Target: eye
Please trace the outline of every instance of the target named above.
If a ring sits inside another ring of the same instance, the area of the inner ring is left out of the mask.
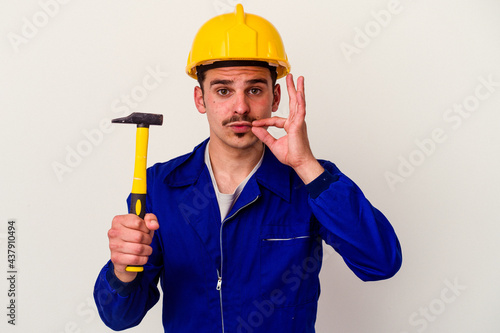
[[[261,89],[257,88],[252,88],[249,90],[250,94],[255,95],[259,94],[261,91]]]
[[[219,95],[224,96],[225,96],[229,94],[229,90],[225,88],[220,88],[222,89],[218,89],[217,92]]]

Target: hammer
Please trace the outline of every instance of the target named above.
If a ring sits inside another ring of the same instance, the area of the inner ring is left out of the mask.
[[[137,124],[136,139],[136,149],[134,173],[131,196],[131,200],[129,209],[129,213],[137,215],[142,219],[144,219],[146,212],[146,205],[147,183],[146,177],[147,161],[147,154],[149,130],[149,125],[162,125],[163,121],[163,115],[158,114],[142,113],[135,112],[126,117],[118,118],[112,120],[112,123],[118,123]],[[130,265],[126,267],[126,271],[133,272],[143,272],[143,266]]]

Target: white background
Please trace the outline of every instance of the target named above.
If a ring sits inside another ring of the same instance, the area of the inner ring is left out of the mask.
[[[500,197],[500,131],[500,2],[496,0],[305,1],[261,0],[243,1],[246,11],[264,16],[276,26],[283,37],[294,74],[306,77],[307,121],[311,144],[316,157],[332,160],[362,188],[371,202],[388,216],[402,243],[404,263],[396,277],[383,282],[363,283],[350,272],[338,255],[329,256],[323,264],[320,306],[316,327],[318,332],[360,333],[467,332],[495,333],[500,331],[500,228],[497,210]],[[7,278],[0,278],[0,332],[109,332],[98,317],[92,298],[93,285],[98,272],[109,256],[106,234],[113,216],[126,212],[125,199],[131,187],[135,133],[134,125],[110,127],[108,120],[138,111],[164,114],[164,126],[151,128],[148,165],[169,159],[189,151],[209,134],[205,118],[196,111],[191,95],[196,82],[183,73],[192,38],[203,22],[220,13],[232,11],[234,0],[161,1],[143,0],[76,1],[34,0],[0,1],[0,189],[0,276],[7,276],[7,219],[17,220],[18,283],[16,327],[7,324]],[[162,332],[160,306],[156,306],[133,332]],[[288,108],[286,92],[278,115],[286,116]],[[158,72],[157,81],[146,79],[151,71]],[[132,95],[130,107],[122,99]],[[148,91],[143,86],[143,79],[149,80]]]

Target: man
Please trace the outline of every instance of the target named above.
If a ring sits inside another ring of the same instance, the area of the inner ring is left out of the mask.
[[[194,101],[199,112],[206,115],[211,136],[190,153],[165,163],[157,164],[148,170],[147,214],[144,220],[132,215],[115,216],[108,234],[111,259],[98,276],[94,294],[101,318],[111,329],[120,330],[137,325],[159,298],[158,280],[163,290],[163,323],[166,332],[313,332],[320,289],[318,276],[321,265],[323,240],[338,252],[352,271],[364,281],[385,279],[395,275],[401,264],[400,245],[392,227],[385,217],[369,203],[359,188],[330,162],[315,160],[309,145],[305,121],[304,79],[299,76],[295,85],[279,34],[269,22],[255,15],[245,13],[239,4],[234,14],[221,15],[207,22],[197,34],[188,60],[187,73],[201,83],[194,91]],[[285,75],[290,105],[289,118],[270,117],[280,104],[281,89],[276,79]],[[283,128],[287,134],[277,140],[267,132],[269,126]],[[125,270],[128,265],[144,265],[144,271],[139,273]]]

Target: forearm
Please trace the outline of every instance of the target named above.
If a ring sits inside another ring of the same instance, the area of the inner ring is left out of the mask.
[[[310,158],[299,166],[294,167],[294,170],[301,179],[306,185],[310,183],[323,173],[325,170],[318,161],[314,158]]]
[[[321,230],[324,240],[338,251],[342,256],[346,263],[357,276],[363,280],[378,280],[388,278],[395,274],[399,269],[401,264],[401,248],[397,237],[391,225],[384,215],[370,204],[356,184],[337,170],[338,174],[334,172],[329,184],[324,185],[324,189],[316,198],[310,197],[310,203],[314,214],[322,226]]]

